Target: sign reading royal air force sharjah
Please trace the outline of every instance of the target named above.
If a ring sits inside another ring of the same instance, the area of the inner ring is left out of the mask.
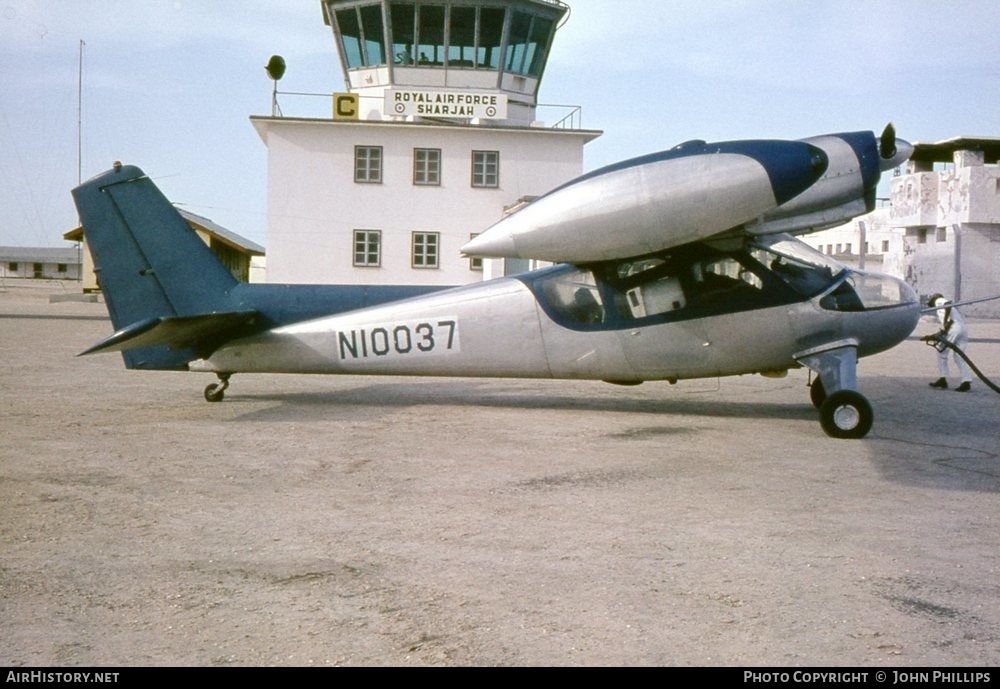
[[[507,119],[507,96],[503,94],[494,94],[448,91],[400,89],[390,89],[385,92],[384,113],[388,115],[407,116],[411,115],[437,117],[495,119]]]

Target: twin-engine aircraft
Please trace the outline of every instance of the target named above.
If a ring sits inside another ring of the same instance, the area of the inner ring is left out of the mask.
[[[122,351],[128,369],[213,371],[220,380],[204,389],[207,401],[222,401],[232,373],[302,373],[591,379],[626,385],[754,373],[775,377],[804,366],[816,373],[810,395],[825,433],[838,438],[861,438],[874,422],[870,404],[856,389],[857,358],[889,349],[911,334],[921,314],[916,294],[900,279],[850,269],[790,236],[839,223],[872,209],[880,172],[899,166],[913,150],[888,127],[880,138],[869,132],[842,133],[795,141],[759,140],[710,143],[696,141],[596,170],[555,189],[500,221],[462,248],[468,255],[518,257],[558,262],[552,267],[457,288],[275,285],[238,283],[139,168],[119,165],[74,189],[74,198],[116,332],[84,353]]]

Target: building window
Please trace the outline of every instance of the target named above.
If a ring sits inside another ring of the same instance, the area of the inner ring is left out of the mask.
[[[378,146],[355,146],[355,183],[382,183],[382,147]]]
[[[883,240],[881,245],[882,247],[882,252],[884,253],[888,253],[889,251],[889,241],[887,240]]]
[[[939,227],[936,231],[936,242],[941,243],[947,241],[947,229],[944,227]]]
[[[435,232],[413,232],[412,237],[412,266],[415,268],[437,268],[439,265],[439,233]]]
[[[483,188],[495,188],[499,186],[499,151],[473,151],[472,156],[472,187]]]
[[[68,265],[64,263],[61,263],[57,264],[57,272],[60,273],[67,273],[68,271]]]
[[[441,149],[434,149],[416,148],[413,154],[413,185],[420,185],[435,186],[440,185]]]
[[[354,256],[353,265],[363,267],[380,267],[381,245],[381,232],[377,230],[354,230]]]
[[[17,272],[19,268],[19,264],[16,262],[9,262],[8,265],[8,270],[12,272]]]
[[[473,271],[483,271],[483,259],[480,257],[469,257],[469,269]],[[470,241],[480,235],[478,233],[471,233],[469,237]]]

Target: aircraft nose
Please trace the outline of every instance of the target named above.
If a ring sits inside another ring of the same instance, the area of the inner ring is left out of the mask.
[[[889,349],[904,340],[913,332],[919,320],[921,307],[916,292],[904,281],[896,277],[882,274],[852,271],[849,280],[857,299],[854,307],[841,304],[851,311],[859,307],[863,318],[858,322],[858,337],[862,354],[866,355]],[[825,300],[829,308],[834,302]]]

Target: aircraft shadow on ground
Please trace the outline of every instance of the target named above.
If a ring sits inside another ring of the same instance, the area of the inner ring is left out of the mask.
[[[580,397],[579,393],[543,391],[533,388],[491,387],[489,381],[398,383],[377,384],[354,388],[347,391],[249,394],[243,399],[279,403],[266,409],[255,410],[239,417],[239,421],[311,421],[328,420],[332,411],[350,409],[366,417],[380,409],[431,406],[478,408],[625,413],[642,413],[687,416],[703,416],[723,418],[815,420],[816,414],[803,391],[803,403],[796,404],[768,401],[729,401],[706,396],[696,391],[679,392],[676,397],[667,399],[636,396],[623,387],[621,396]],[[239,396],[227,397],[226,404],[240,401]]]
[[[808,424],[802,431],[822,436],[816,412],[807,399],[798,404],[792,402],[719,399],[717,392],[691,391],[659,392],[673,397],[641,397],[624,389],[621,395],[582,397],[578,390],[562,393],[525,385],[494,387],[486,380],[417,383],[379,383],[345,390],[236,395],[223,404],[250,404],[261,401],[273,403],[265,409],[256,408],[234,418],[234,422],[276,422],[317,423],[337,418],[366,419],[378,418],[380,410],[428,406],[561,412],[594,412],[662,415],[657,422],[623,426],[615,437],[630,440],[695,432],[690,424],[694,417],[753,420],[765,423],[796,421]],[[853,443],[848,447],[874,464],[884,479],[899,484],[950,491],[1000,492],[1000,457],[985,438],[983,414],[968,414],[969,408],[989,407],[987,415],[996,411],[993,404],[967,396],[953,398],[963,404],[953,405],[943,414],[933,400],[948,401],[936,392],[925,393],[926,383],[923,379],[895,378],[884,388],[882,398],[875,400],[877,427],[867,439],[855,442],[829,439],[830,443]],[[982,389],[976,394],[984,398],[991,393]],[[944,435],[940,428],[949,427],[952,432]]]

